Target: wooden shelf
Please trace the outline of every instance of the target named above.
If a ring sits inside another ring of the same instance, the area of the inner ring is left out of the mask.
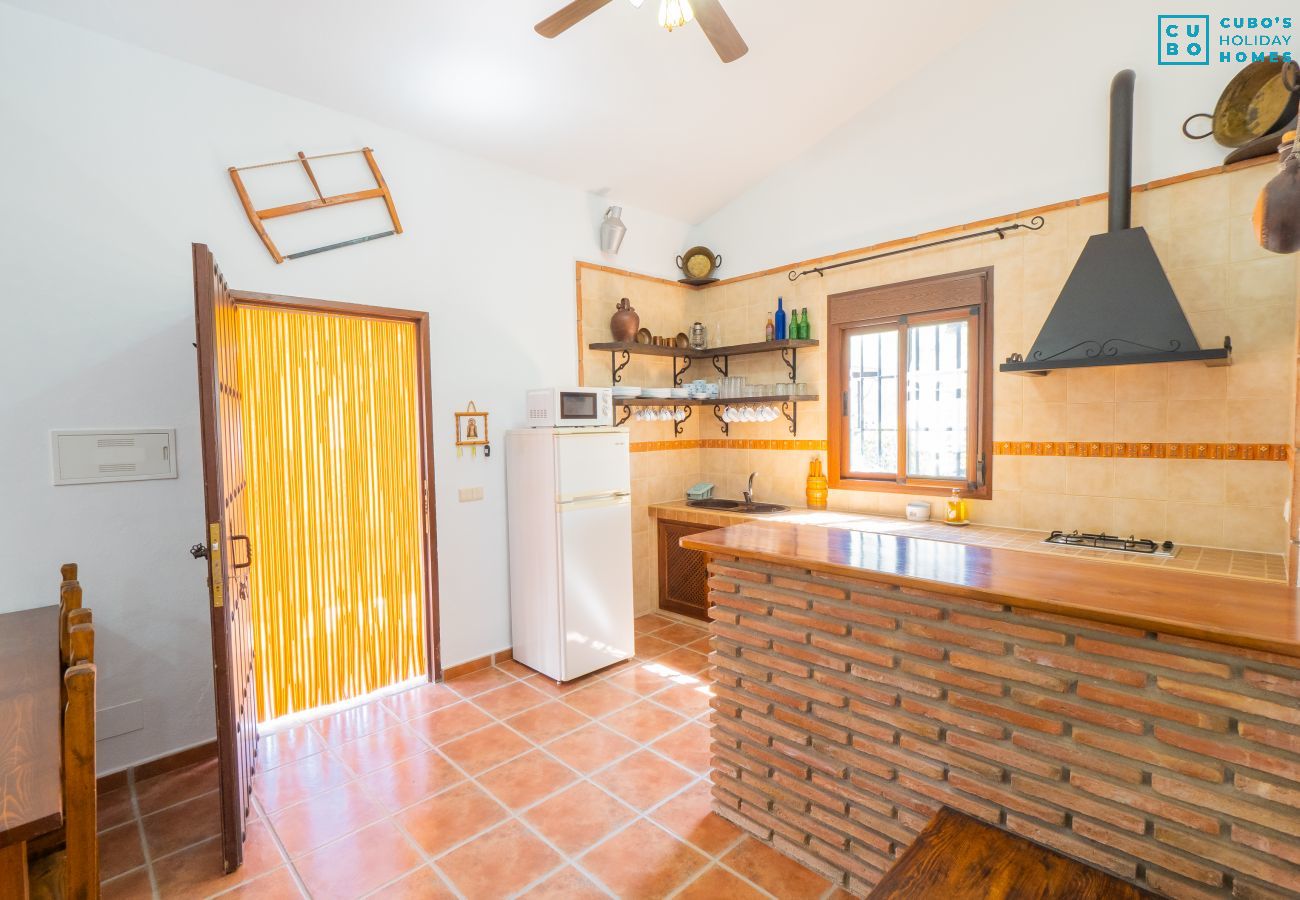
[[[702,400],[683,398],[614,398],[614,405],[630,407],[639,406],[733,406],[767,404],[783,402],[809,402],[819,400],[818,394],[806,394],[802,395],[775,395],[755,397],[707,399]]]
[[[787,350],[794,350],[818,346],[820,341],[813,339],[788,339],[706,348],[698,351],[691,348],[665,347],[633,342],[606,342],[589,344],[589,349],[610,352],[625,352],[636,355],[647,355],[697,359],[701,359]]]

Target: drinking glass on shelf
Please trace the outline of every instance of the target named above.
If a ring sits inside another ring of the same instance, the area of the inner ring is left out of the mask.
[[[800,382],[796,384],[794,393],[799,396],[809,395],[809,384]]]

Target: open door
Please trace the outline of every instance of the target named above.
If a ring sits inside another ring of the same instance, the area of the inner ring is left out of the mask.
[[[249,569],[254,549],[245,529],[245,494],[237,336],[236,309],[227,286],[207,246],[193,244],[197,354],[205,505],[204,542],[191,549],[195,556],[208,558],[209,586],[220,785],[223,861],[227,874],[242,865],[244,836],[257,750],[257,725]]]

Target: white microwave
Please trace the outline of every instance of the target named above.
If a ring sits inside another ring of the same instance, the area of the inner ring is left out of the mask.
[[[530,427],[550,427],[611,426],[613,422],[612,392],[610,388],[590,387],[531,389],[527,395],[527,422]]]

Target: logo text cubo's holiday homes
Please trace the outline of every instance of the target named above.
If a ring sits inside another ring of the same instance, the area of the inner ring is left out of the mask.
[[[1158,45],[1157,61],[1161,65],[1192,66],[1207,66],[1212,62],[1242,64],[1263,61],[1290,61],[1293,57],[1293,18],[1289,16],[1224,16],[1213,18],[1208,15],[1161,15],[1157,17]]]

